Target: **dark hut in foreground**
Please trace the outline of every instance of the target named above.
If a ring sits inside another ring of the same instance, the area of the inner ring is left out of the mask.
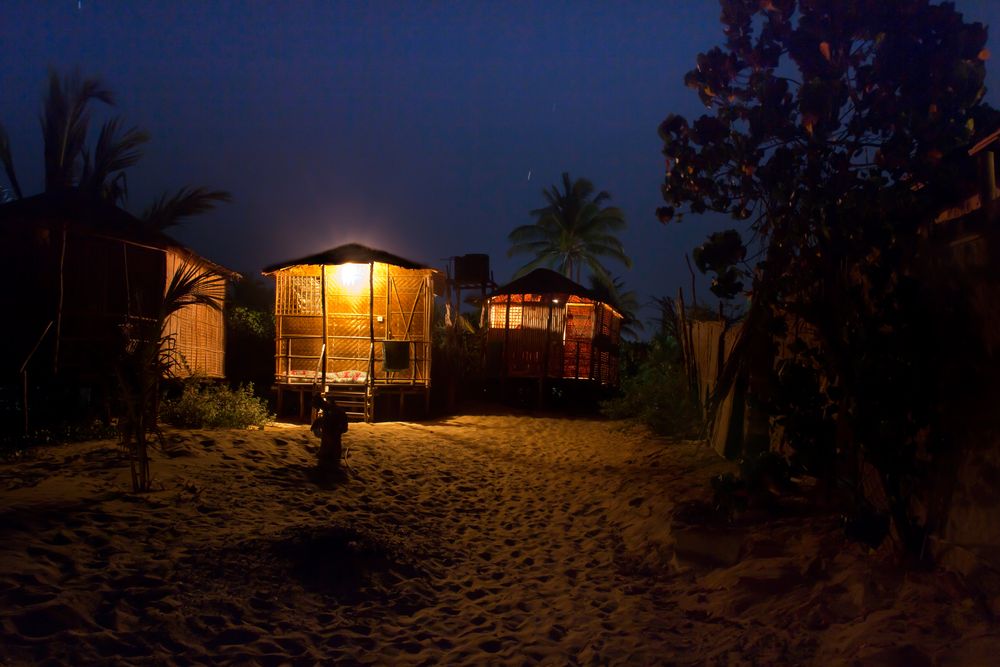
[[[335,399],[351,418],[374,421],[377,409],[388,408],[387,398],[398,402],[398,414],[404,414],[407,395],[419,397],[425,414],[429,403],[431,359],[431,326],[434,291],[432,281],[435,270],[390,253],[356,244],[347,244],[313,255],[268,266],[262,272],[276,279],[276,385],[279,415],[283,411],[287,393],[297,394],[300,419],[307,415],[309,394],[318,390]]]
[[[68,190],[23,198],[0,206],[0,259],[16,280],[0,293],[0,307],[9,316],[4,326],[3,372],[5,384],[28,372],[34,379],[46,374],[84,386],[105,387],[114,373],[113,363],[132,331],[140,330],[153,316],[175,271],[191,265],[229,279],[239,275],[199,256],[175,240],[151,228],[117,206]],[[175,346],[187,364],[178,371],[216,377],[223,376],[224,332],[222,313],[205,306],[188,306],[167,322],[168,333],[175,333]],[[219,299],[224,298],[224,287],[220,287]]]
[[[586,381],[602,385],[617,386],[619,374],[619,346],[622,315],[590,290],[554,271],[547,269],[538,269],[496,290],[488,297],[487,374],[495,379],[524,378]]]

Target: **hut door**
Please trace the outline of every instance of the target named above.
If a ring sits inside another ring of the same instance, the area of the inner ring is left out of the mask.
[[[567,303],[563,368],[565,377],[570,378],[585,379],[590,377],[591,352],[595,321],[594,305],[587,303]]]
[[[426,344],[427,315],[425,309],[427,304],[429,283],[423,275],[407,271],[394,271],[389,269],[386,283],[384,336],[385,344],[380,349],[383,368],[395,380],[413,381],[426,375],[424,366],[429,353]]]

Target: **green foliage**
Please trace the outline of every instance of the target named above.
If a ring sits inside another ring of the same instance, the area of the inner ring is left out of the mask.
[[[192,379],[185,382],[181,395],[177,399],[165,401],[161,406],[160,415],[163,420],[176,426],[187,428],[237,428],[262,427],[275,417],[269,411],[266,401],[255,396],[252,384],[241,385],[234,389],[222,385],[208,384],[198,379]]]
[[[244,278],[233,285],[228,296],[224,315],[226,334],[225,376],[232,382],[251,382],[258,387],[267,387],[274,379],[274,345],[275,337],[274,292],[272,287],[257,279]]]
[[[556,186],[542,192],[548,203],[546,207],[530,211],[536,223],[518,227],[509,234],[508,239],[512,244],[507,255],[524,254],[533,255],[534,259],[520,269],[515,277],[523,275],[538,267],[545,266],[555,269],[580,283],[583,265],[587,266],[592,274],[607,280],[608,272],[599,259],[609,257],[630,268],[631,261],[625,253],[622,244],[615,234],[626,226],[623,212],[619,208],[604,205],[611,198],[607,191],[596,192],[593,184],[588,179],[580,178],[573,181],[568,173],[562,173],[563,191]]]
[[[243,306],[234,306],[226,310],[226,325],[229,332],[251,338],[273,340],[275,331],[275,320],[273,312],[256,310]]]
[[[602,411],[606,416],[616,419],[628,419],[645,425],[658,434],[680,437],[693,437],[700,431],[700,407],[692,396],[683,367],[679,345],[674,338],[658,337],[646,346],[646,355],[641,357],[634,348],[623,357],[621,391],[619,396],[602,403]]]

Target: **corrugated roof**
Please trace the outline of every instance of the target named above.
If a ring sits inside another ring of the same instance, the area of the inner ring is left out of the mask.
[[[350,243],[333,248],[322,252],[296,259],[273,264],[264,268],[262,272],[266,275],[285,268],[302,265],[337,265],[351,263],[366,264],[372,262],[378,262],[408,269],[428,269],[432,268],[385,251],[368,247],[360,244]]]

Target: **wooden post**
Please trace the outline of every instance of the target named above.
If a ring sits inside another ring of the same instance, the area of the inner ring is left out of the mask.
[[[375,396],[375,375],[374,371],[375,365],[375,337],[374,314],[374,259],[369,264],[369,310],[370,332],[370,346],[368,379],[369,395],[366,399],[366,402],[370,401],[371,405],[366,411],[366,421],[373,421],[374,404]]]
[[[509,353],[508,349],[510,330],[510,322],[511,294],[507,294],[505,313],[505,325],[502,360],[503,358],[503,366],[501,370],[501,399],[505,399],[506,383],[508,374],[509,360]]]
[[[719,336],[717,355],[717,373],[715,381],[717,386],[722,376],[725,359],[725,341],[728,324],[723,314],[723,305],[720,299],[719,306],[719,314],[722,325],[722,329]],[[713,388],[713,397],[716,390]]]
[[[552,314],[552,301],[549,297],[548,302],[547,322],[545,333],[545,337],[542,361],[542,373],[539,379],[537,407],[542,409],[544,401],[544,393],[546,381],[548,377],[550,349]]]
[[[682,288],[678,288],[678,295],[677,305],[678,315],[678,325],[680,326],[679,337],[682,349],[682,356],[688,378],[689,387],[696,386],[694,379],[695,375],[693,352],[687,324],[686,311]]]
[[[321,366],[322,364],[320,393],[325,394],[327,388],[328,330],[327,282],[326,277],[326,264],[321,265],[321,300],[322,322],[322,337],[323,341],[321,347]]]

